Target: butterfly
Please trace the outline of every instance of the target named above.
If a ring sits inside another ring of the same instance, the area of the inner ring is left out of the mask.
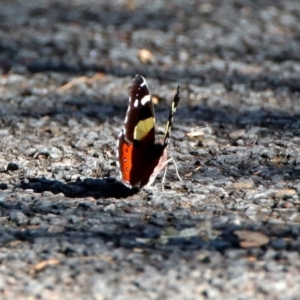
[[[144,77],[136,75],[129,89],[129,103],[123,127],[118,137],[117,144],[117,154],[118,160],[117,164],[120,170],[120,176],[123,183],[130,188],[136,187],[140,188],[146,185],[150,186],[154,181],[157,176],[168,165],[167,147],[170,141],[173,119],[180,97],[180,87],[178,86],[170,111],[163,141],[159,143],[155,143],[155,120],[153,104],[148,86]],[[180,179],[176,168],[177,175]]]

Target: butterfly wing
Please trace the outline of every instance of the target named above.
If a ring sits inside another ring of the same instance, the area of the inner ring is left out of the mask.
[[[173,123],[174,116],[180,99],[180,87],[178,84],[176,95],[175,93],[174,99],[172,103],[171,108],[169,115],[168,120],[165,131],[165,135],[163,145],[167,146],[171,137],[171,131]]]
[[[161,154],[154,167],[152,172],[149,176],[147,184],[147,186],[150,186],[154,181],[158,174],[167,166],[168,162],[167,147],[169,143],[171,136],[171,131],[173,123],[174,117],[180,98],[180,87],[178,84],[176,95],[175,93],[174,99],[172,103],[170,112],[168,118],[168,120],[165,131],[165,135],[164,140],[162,145],[155,145],[156,146],[161,146]]]
[[[154,111],[150,93],[145,79],[141,75],[136,75],[129,90],[129,104],[124,123],[124,126],[119,136],[117,144],[117,153],[119,161],[120,173],[123,183],[129,187],[151,185],[157,176],[167,165],[167,148],[171,135],[171,128],[173,123],[173,119],[179,100],[179,87],[172,103],[172,107],[169,115],[163,144],[155,144],[155,122]]]
[[[136,75],[129,89],[129,104],[124,123],[124,126],[119,136],[117,148],[119,157],[120,175],[125,184],[130,187],[140,185],[142,180],[143,171],[148,161],[147,158],[147,151],[154,145],[155,139],[155,122],[154,111],[150,93],[145,79],[141,75]]]

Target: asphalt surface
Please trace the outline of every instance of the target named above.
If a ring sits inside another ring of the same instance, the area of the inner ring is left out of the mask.
[[[59,1],[10,1],[0,0],[0,290],[0,299],[94,299],[98,300],[115,299],[299,299],[300,289],[300,103],[300,6],[298,1],[153,1]],[[122,127],[128,103],[128,87],[136,73],[146,78],[155,102],[157,139],[163,136],[170,105],[178,84],[181,88],[181,98],[175,118],[169,153],[176,161],[183,182],[178,180],[173,164],[169,166],[163,191],[160,174],[152,188],[130,191],[119,182],[115,153],[116,139]]]

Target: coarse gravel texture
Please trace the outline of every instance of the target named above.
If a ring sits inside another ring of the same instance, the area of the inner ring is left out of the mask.
[[[102,1],[0,0],[0,9],[0,299],[93,299],[97,300],[160,299],[300,299],[300,63],[300,6],[297,0],[278,1],[260,0],[170,1],[122,0]],[[156,103],[157,137],[162,137],[169,109],[177,84],[181,84],[181,100],[177,111],[169,153],[175,159],[183,181],[178,181],[174,166],[170,165],[163,191],[160,175],[152,188],[130,191],[119,182],[115,153],[116,139],[122,126],[127,106],[128,88],[135,73],[145,76]]]

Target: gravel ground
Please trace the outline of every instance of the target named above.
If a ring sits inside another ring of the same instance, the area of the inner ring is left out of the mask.
[[[0,299],[93,299],[97,300],[116,299],[300,299],[300,102],[300,8],[299,1],[228,0],[202,1],[193,0],[146,1],[122,0],[106,1],[0,0],[0,164]],[[178,181],[174,167],[170,165],[164,192],[160,176],[153,187],[139,191],[129,191],[119,182],[115,153],[116,138],[122,126],[127,106],[127,91],[133,77],[137,73],[145,76],[156,103],[157,135],[162,136],[169,109],[177,84],[181,84],[181,100],[176,114],[170,153],[176,160],[183,182]]]

